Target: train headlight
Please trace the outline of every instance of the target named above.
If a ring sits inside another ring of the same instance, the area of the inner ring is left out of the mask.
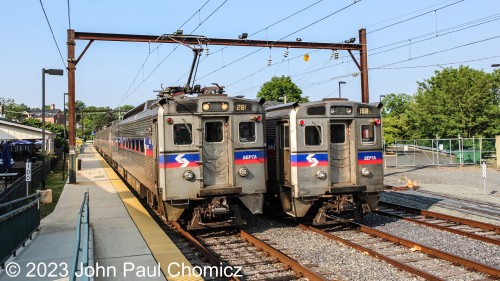
[[[242,177],[244,177],[248,176],[250,172],[246,167],[243,167],[238,170],[238,174]]]
[[[194,172],[190,170],[186,170],[183,174],[183,178],[186,180],[190,181],[194,179],[195,177],[195,176]]]
[[[366,168],[362,168],[361,173],[363,176],[368,177],[371,173],[371,172],[368,168],[364,167]]]
[[[350,114],[348,115],[352,114],[352,107],[346,107],[345,110],[346,114]]]
[[[318,170],[316,173],[316,177],[322,180],[326,179],[327,177],[326,171],[325,173],[323,170]]]

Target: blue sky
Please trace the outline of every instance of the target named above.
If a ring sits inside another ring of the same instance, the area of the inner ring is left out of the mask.
[[[491,64],[500,62],[500,2],[496,0],[431,1],[369,0],[356,1],[351,0],[271,1],[211,0],[165,1],[69,0],[71,26],[75,31],[156,35],[172,33],[182,25],[185,34],[195,34],[215,38],[237,38],[243,31],[253,35],[249,39],[268,40],[294,40],[298,37],[310,42],[340,42],[358,35],[359,28],[367,28],[370,101],[378,101],[380,95],[391,93],[413,94],[417,88],[417,82],[428,78],[443,67],[456,67],[460,64],[491,72]],[[259,49],[244,47],[229,47],[209,46],[209,55],[202,55],[196,83],[205,86],[214,82],[226,86],[227,94],[254,98],[262,84],[275,76],[291,76],[293,80],[312,101],[328,97],[338,97],[338,81],[348,82],[342,89],[342,97],[361,101],[360,77],[352,74],[358,71],[347,52],[339,51],[339,60],[330,60],[331,51],[323,51],[291,49],[287,59],[283,58],[284,48],[263,49],[240,60],[239,59]],[[168,44],[94,42],[77,66],[76,77],[76,98],[89,105],[114,107],[125,104],[136,105],[155,96],[154,91],[166,86],[185,83],[192,59],[192,53],[187,47]],[[67,56],[66,35],[69,24],[67,1],[42,0],[61,53],[61,58],[47,23],[39,1],[3,0],[0,4],[0,22],[2,41],[0,45],[0,95],[32,107],[41,107],[41,68],[64,68]],[[46,103],[62,107],[63,93],[67,91],[67,73],[63,76],[46,76]],[[76,55],[80,54],[88,42],[77,40]],[[311,7],[275,25],[276,22],[308,6]],[[301,57],[308,52],[311,59],[306,63]],[[270,56],[274,65],[266,67]]]

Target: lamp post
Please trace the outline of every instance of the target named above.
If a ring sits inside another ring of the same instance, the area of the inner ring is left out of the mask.
[[[42,71],[42,167],[43,171],[42,182],[42,190],[45,190],[45,161],[46,153],[45,132],[45,74],[62,76],[64,72],[63,71],[62,69],[47,69],[43,68]]]
[[[339,86],[339,100],[341,97],[341,84],[346,84],[346,82],[344,81],[340,81],[338,82]]]

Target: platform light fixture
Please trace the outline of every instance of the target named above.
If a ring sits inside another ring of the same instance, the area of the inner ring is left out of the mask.
[[[244,40],[248,38],[248,33],[242,33],[242,34],[237,37],[241,40]]]

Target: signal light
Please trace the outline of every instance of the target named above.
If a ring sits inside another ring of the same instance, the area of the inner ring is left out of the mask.
[[[172,123],[173,125],[173,119],[171,118],[167,118],[167,123],[171,125]]]
[[[303,60],[307,62],[308,60],[309,62],[310,57],[308,53],[306,53],[305,55],[304,53]]]

